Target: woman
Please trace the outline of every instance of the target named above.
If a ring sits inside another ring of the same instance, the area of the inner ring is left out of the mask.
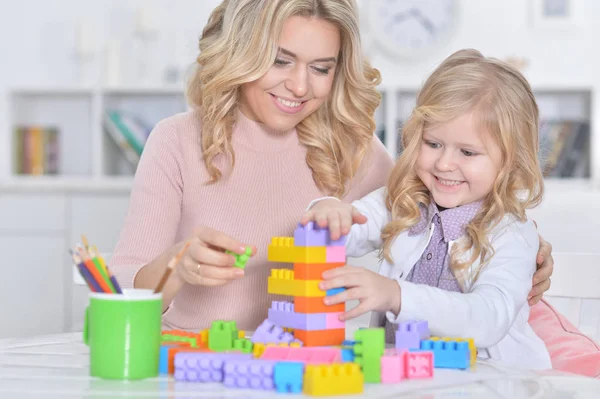
[[[380,74],[363,58],[358,27],[357,6],[353,0],[225,0],[212,13],[201,37],[197,71],[189,85],[188,96],[195,110],[168,118],[157,125],[147,143],[136,174],[128,216],[112,260],[112,269],[125,287],[154,288],[164,272],[169,259],[189,240],[192,244],[163,290],[165,327],[180,329],[199,329],[208,327],[215,319],[235,320],[241,329],[254,329],[266,316],[272,297],[267,294],[267,279],[271,268],[283,266],[267,262],[266,250],[271,236],[290,236],[298,219],[311,199],[325,195],[337,196],[351,202],[384,185],[394,163],[380,141],[374,137],[375,123],[373,117],[380,100],[376,87],[380,80]],[[543,244],[539,256],[546,264],[533,278],[544,281],[531,293],[537,296],[547,289],[552,267],[550,244]],[[242,253],[247,244],[259,249],[242,270],[232,267],[235,259],[224,250]]]

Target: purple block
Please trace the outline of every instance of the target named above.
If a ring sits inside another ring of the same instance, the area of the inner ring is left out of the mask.
[[[276,362],[267,360],[253,359],[255,360],[226,360],[224,368],[224,378],[223,382],[225,386],[232,387],[253,389],[274,390],[274,383],[273,379],[274,369]]]
[[[321,228],[312,221],[303,226],[300,223],[295,230],[294,235],[294,245],[297,246],[307,247],[316,246],[345,246],[347,237],[343,236],[336,240],[331,240],[330,233],[328,228]]]
[[[430,332],[428,326],[428,322],[423,320],[407,320],[409,321],[402,322],[397,326],[397,331],[415,331],[418,333],[421,340],[428,339],[430,338]]]
[[[181,381],[216,382],[223,382],[223,369],[225,361],[230,360],[246,360],[252,358],[252,354],[228,353],[181,352],[180,352],[175,355],[174,363],[175,369],[174,376],[176,380]]]
[[[312,314],[298,313],[294,312],[294,303],[283,301],[273,301],[271,307],[268,311],[268,320],[276,325],[287,328],[303,330],[323,330],[327,329],[327,318],[325,313],[316,313]]]
[[[252,335],[251,340],[254,343],[285,343],[296,342],[302,345],[303,343],[296,339],[294,339],[293,335],[287,332],[283,331],[283,329],[267,319],[265,319],[257,328]]]

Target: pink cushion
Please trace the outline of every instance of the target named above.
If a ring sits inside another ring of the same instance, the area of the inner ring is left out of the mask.
[[[543,300],[531,308],[529,321],[533,329],[546,345],[550,355],[554,369],[592,377],[600,378],[600,346],[582,333],[548,303]]]

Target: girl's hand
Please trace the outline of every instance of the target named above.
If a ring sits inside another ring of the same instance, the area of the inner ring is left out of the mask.
[[[363,215],[353,206],[334,199],[325,199],[317,203],[308,211],[303,216],[300,223],[305,226],[309,221],[315,221],[317,225],[323,228],[328,227],[330,232],[330,236],[332,240],[337,240],[343,235],[347,235],[350,231],[351,226],[355,223],[360,224],[366,223],[367,217]]]
[[[546,241],[539,235],[540,247],[536,259],[536,263],[538,268],[533,277],[533,287],[529,294],[529,305],[532,306],[539,302],[544,294],[550,287],[551,283],[550,278],[553,272],[553,267],[554,261],[552,257],[552,247],[550,243]]]
[[[207,227],[201,227],[195,230],[195,234],[189,240],[190,246],[176,267],[177,274],[179,278],[188,284],[206,286],[221,286],[244,276],[244,270],[239,268],[235,267],[235,256],[225,253],[225,249],[242,255],[245,251],[245,247],[242,243],[223,233]],[[252,256],[256,253],[256,248],[253,247]]]
[[[322,276],[324,280],[319,285],[319,289],[326,290],[342,287],[346,288],[343,292],[324,298],[325,305],[331,305],[345,302],[349,300],[358,299],[360,304],[352,309],[344,313],[340,317],[341,321],[352,319],[370,311],[375,311],[382,312],[391,311],[396,314],[400,313],[401,305],[401,289],[397,282],[393,280],[361,267],[346,266],[325,271]]]

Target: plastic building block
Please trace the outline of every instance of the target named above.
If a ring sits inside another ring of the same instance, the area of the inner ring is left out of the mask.
[[[271,243],[268,247],[268,261],[272,262],[289,263],[294,263],[295,261],[294,241],[293,237],[272,237]]]
[[[434,366],[437,368],[444,368],[465,369],[469,367],[470,363],[470,356],[469,343],[466,341],[461,342],[436,340],[423,340],[419,349],[433,352],[434,362]]]
[[[301,393],[302,391],[304,367],[304,363],[294,362],[277,362],[274,367],[273,378],[277,392],[282,393]]]
[[[255,358],[262,358],[263,354],[267,348],[273,347],[290,348],[288,347],[298,348],[302,347],[300,342],[292,342],[288,343],[277,343],[279,344],[270,343],[266,344],[262,343],[256,343],[253,345],[253,349],[252,353]],[[268,360],[274,360],[273,358]]]
[[[326,292],[318,288],[320,280],[294,280],[294,271],[287,269],[271,269],[271,275],[268,279],[268,293],[275,294],[293,296],[316,297],[324,297]]]
[[[345,246],[341,246],[329,247],[321,246],[319,247],[294,247],[295,254],[294,255],[294,263],[322,264],[325,263],[337,263],[346,262]]]
[[[294,263],[293,267],[295,278],[299,280],[322,280],[322,275],[325,271],[333,269],[344,266],[346,262],[335,262],[331,263],[315,263],[311,264],[307,263]]]
[[[386,351],[380,359],[381,365],[381,383],[387,384],[394,383],[398,383],[406,377],[405,369],[406,359],[406,351],[400,352],[391,352]]]
[[[161,338],[162,342],[189,342],[191,347],[206,347],[207,335],[203,336],[201,333],[197,334],[186,331],[180,330],[166,330],[161,332]]]
[[[176,354],[174,363],[175,367],[175,371],[174,376],[177,381],[219,382],[223,381],[223,369],[226,360],[246,360],[251,359],[251,355],[247,354],[200,353],[193,352],[182,352]]]
[[[169,361],[168,363],[169,358],[168,353],[169,348],[171,348],[174,346],[166,345],[162,345],[160,346],[159,355],[159,374],[168,374],[168,367]]]
[[[294,312],[294,303],[282,301],[273,301],[271,307],[268,311],[268,320],[279,326],[295,329],[310,330],[321,330],[326,329],[326,314],[324,313],[307,314]]]
[[[180,347],[184,347],[191,348],[191,344],[190,342],[174,341],[161,341],[161,345],[170,346]]]
[[[249,258],[251,257],[252,253],[252,248],[250,247],[246,247],[245,252],[242,254],[238,254],[229,250],[225,251],[226,253],[231,255],[235,257],[235,262],[234,267],[241,268],[239,269],[244,269]]]
[[[233,349],[239,351],[243,353],[252,353],[253,351],[253,344],[249,339],[243,338],[238,338],[233,341]]]
[[[304,346],[333,346],[340,345],[345,338],[345,329],[319,330],[309,330],[311,331],[297,329],[294,333],[295,337],[304,343]]]
[[[161,342],[178,342],[190,344],[188,345],[193,348],[198,347],[197,343],[198,339],[197,337],[193,337],[181,336],[166,334],[162,334],[161,337]]]
[[[167,350],[168,354],[167,356],[168,358],[167,372],[171,375],[174,374],[175,368],[175,358],[177,354],[181,352],[184,353],[211,353],[210,349],[201,348],[177,347],[172,347]]]
[[[410,326],[400,325],[398,330],[395,333],[395,348],[399,350],[404,349],[419,349],[421,340],[420,336],[418,331],[410,329]]]
[[[429,378],[433,377],[434,371],[434,353],[430,351],[418,351],[414,352],[410,352],[406,353],[406,363],[405,367],[406,371],[406,377],[410,379],[423,378]]]
[[[345,304],[341,303],[332,305],[325,305],[323,301],[323,297],[312,297],[294,296],[294,307],[296,312],[303,313],[333,313],[344,312],[345,308]]]
[[[273,376],[275,362],[262,360],[225,360],[223,370],[223,381],[224,385],[230,387],[269,390],[274,390],[275,386]]]
[[[342,348],[341,351],[342,358],[342,362],[354,362],[355,358],[354,354],[353,349],[349,348]]]
[[[332,296],[345,291],[347,289],[344,287],[340,287],[332,289],[326,291],[326,296]]]
[[[296,246],[310,247],[311,246],[345,246],[347,237],[342,235],[338,240],[331,240],[330,233],[328,228],[322,228],[310,220],[304,227],[300,223],[295,230],[294,235],[294,242]]]
[[[336,363],[341,361],[341,349],[332,347],[275,347],[271,346],[266,348],[260,359],[283,361],[288,361],[299,362],[309,364],[327,364]]]
[[[357,341],[353,347],[355,358],[355,363],[359,364],[364,374],[364,378],[365,382],[374,383],[379,383],[381,379],[381,363],[380,358],[383,356],[385,347],[385,330],[382,328],[367,328],[365,329],[360,329],[355,332],[355,340]]]
[[[430,339],[434,341],[437,340],[449,341],[462,342],[468,342],[468,344],[470,352],[470,366],[473,366],[475,364],[477,356],[477,348],[475,347],[474,340],[473,338],[457,338],[441,337],[443,338],[437,337],[431,337]]]
[[[213,322],[209,331],[208,348],[214,351],[223,351],[233,349],[233,341],[238,338],[238,331],[235,321],[224,321],[218,320]]]
[[[352,347],[358,342],[350,340],[345,340],[342,342],[342,346],[345,347]]]
[[[285,343],[296,342],[301,343],[291,334],[283,331],[283,329],[266,319],[258,326],[251,338],[251,340],[254,344],[259,343],[266,343],[264,344],[273,343]]]
[[[330,395],[336,395],[355,394],[362,393],[364,389],[364,377],[358,365],[353,363],[343,363],[345,364],[323,365],[307,365],[305,369],[303,393],[317,396]]]
[[[430,333],[427,321],[421,320],[409,320],[404,322],[399,323],[397,327],[397,331],[405,331],[416,332],[419,336],[420,340],[429,339],[430,337]]]
[[[339,320],[339,316],[343,313],[339,312],[341,313],[326,313],[324,314],[326,318],[326,325],[325,329],[331,330],[334,329],[344,329],[345,327],[345,322]]]

